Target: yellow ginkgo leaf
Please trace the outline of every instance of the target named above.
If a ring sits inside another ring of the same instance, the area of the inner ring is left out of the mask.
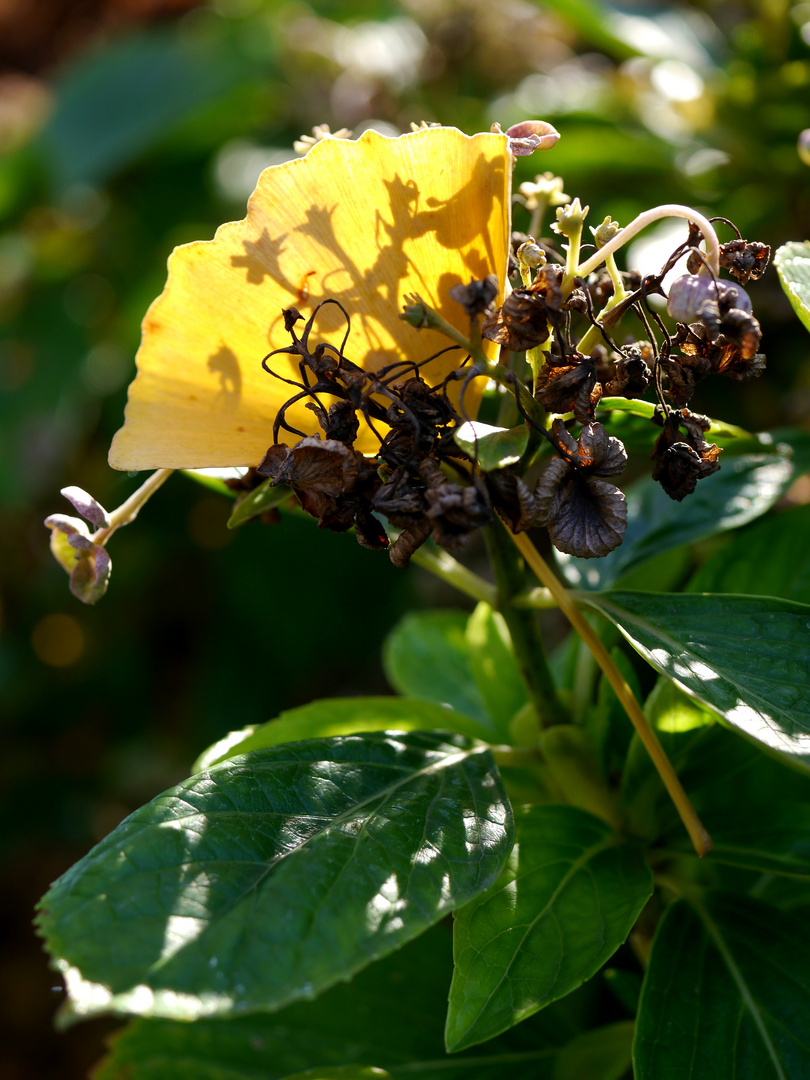
[[[269,168],[262,174],[244,220],[223,225],[212,241],[184,245],[171,254],[167,287],[147,312],[124,424],[112,443],[110,462],[116,469],[190,468],[256,465],[273,442],[273,419],[295,390],[262,369],[263,356],[291,343],[281,315],[284,308],[297,307],[305,317],[326,297],[339,301],[351,316],[351,333],[344,352],[348,359],[372,372],[398,359],[422,360],[449,344],[437,331],[416,331],[397,317],[407,295],[416,293],[466,334],[469,318],[447,294],[453,285],[496,274],[502,287],[507,266],[510,168],[506,134],[465,135],[453,128],[427,128],[391,140],[370,130],[355,142],[328,138],[314,146],[305,158]],[[328,305],[319,313],[313,338],[340,346],[347,325],[337,305]],[[305,432],[317,432],[317,420],[302,400],[288,411],[287,422]],[[433,385],[463,359],[456,351],[439,358],[423,371]],[[274,372],[301,381],[296,357],[282,355],[272,358]],[[371,453],[380,445],[368,429],[362,429],[355,448]]]

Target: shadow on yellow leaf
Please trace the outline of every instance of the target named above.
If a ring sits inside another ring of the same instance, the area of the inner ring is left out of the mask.
[[[398,318],[406,296],[415,292],[466,335],[470,320],[448,294],[453,285],[495,273],[502,286],[507,265],[510,172],[506,134],[481,134],[469,137],[452,128],[426,128],[393,140],[370,131],[355,142],[329,138],[315,145],[305,158],[265,170],[242,221],[223,224],[212,241],[181,246],[170,255],[167,287],[147,312],[124,424],[113,440],[109,463],[120,470],[257,465],[271,444],[274,416],[295,390],[261,369],[264,355],[290,344],[281,310],[295,305],[306,318],[323,299],[337,299],[350,314],[352,328],[344,355],[370,372],[405,357],[419,362],[449,344],[432,329],[418,332]],[[327,305],[318,315],[313,341],[326,340],[340,347],[346,322],[336,305]],[[433,385],[461,363],[463,354],[450,351],[422,370]],[[287,412],[287,422],[305,432],[317,433],[317,420],[302,400]],[[301,380],[295,356],[274,356],[272,369],[286,378]],[[374,453],[379,440],[363,425],[355,448]]]

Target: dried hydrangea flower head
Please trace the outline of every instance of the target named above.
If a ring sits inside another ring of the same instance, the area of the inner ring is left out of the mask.
[[[246,219],[221,226],[213,240],[181,246],[170,256],[167,287],[147,312],[124,424],[114,439],[109,462],[123,470],[248,466],[238,485],[244,499],[258,487],[291,492],[323,529],[354,532],[363,547],[388,550],[393,563],[403,567],[428,536],[453,552],[497,514],[517,533],[544,525],[557,549],[582,557],[602,557],[621,543],[627,520],[625,497],[613,481],[626,462],[624,449],[595,415],[611,395],[635,401],[650,390],[657,401],[639,408],[661,428],[653,448],[654,476],[674,499],[682,499],[718,467],[719,448],[704,437],[712,425],[685,409],[699,380],[712,372],[745,379],[762,371],[759,328],[741,284],[718,279],[722,267],[743,283],[762,276],[769,249],[739,237],[721,245],[711,222],[686,206],[666,205],[644,212],[624,229],[609,216],[592,229],[597,251],[583,257],[583,233],[589,207],[564,193],[562,180],[547,172],[520,188],[531,231],[511,237],[511,175],[516,158],[553,147],[560,135],[545,121],[530,121],[470,137],[454,129],[425,124],[393,140],[370,130],[355,142],[322,126],[297,146],[307,156],[264,171],[249,202]],[[620,272],[614,256],[619,249],[648,224],[673,214],[690,222],[688,234],[656,276]],[[513,430],[468,427],[487,381],[513,397]],[[688,272],[670,290],[671,334],[650,302],[670,269],[686,255]],[[86,564],[97,537],[55,521],[61,557],[69,545]],[[629,315],[639,321],[642,335],[616,344],[616,327]],[[555,209],[556,243],[537,238],[548,209]],[[550,453],[540,477],[531,468]]]

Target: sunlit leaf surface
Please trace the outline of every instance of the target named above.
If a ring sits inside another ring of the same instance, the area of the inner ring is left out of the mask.
[[[224,759],[288,742],[375,731],[394,730],[398,731],[435,730],[453,731],[486,741],[489,733],[486,726],[459,712],[427,701],[395,697],[365,697],[321,699],[295,709],[288,710],[266,723],[230,733],[206,750],[191,771],[198,772],[210,768]]]
[[[450,994],[446,1039],[449,1050],[460,1050],[493,1037],[570,992],[595,973],[626,938],[652,891],[652,876],[639,848],[616,834],[605,822],[573,806],[532,806],[516,811],[516,842],[505,870],[489,891],[457,913],[454,922],[454,953],[456,964]]]
[[[290,344],[281,311],[295,305],[306,318],[320,301],[330,298],[342,303],[353,321],[344,355],[355,363],[375,370],[400,359],[423,360],[449,344],[436,331],[418,331],[398,318],[406,295],[416,292],[466,334],[469,317],[447,294],[451,286],[495,273],[503,285],[507,257],[509,168],[506,135],[483,134],[469,137],[452,128],[430,128],[391,140],[370,130],[355,142],[330,138],[315,145],[303,159],[272,167],[263,173],[243,221],[222,225],[213,241],[194,243],[176,249],[169,261],[169,283],[145,316],[136,380],[131,387],[125,425],[114,440],[109,461],[115,468],[191,467],[258,464],[272,441],[274,415],[297,390],[261,369],[264,355]],[[326,340],[339,349],[346,330],[345,317],[331,304],[320,313],[314,342]],[[288,421],[299,430],[316,432],[317,420],[302,400],[288,412]],[[457,349],[422,371],[435,383],[464,359]],[[271,365],[283,377],[301,380],[295,357],[278,356]],[[356,448],[375,449],[378,441],[365,429]]]
[[[774,264],[778,272],[781,283],[797,315],[804,325],[810,331],[810,241],[788,243],[779,248],[774,257]]]
[[[730,724],[767,747],[790,756],[792,760],[810,768],[810,605],[772,598],[718,594],[684,595],[611,591],[599,594],[579,594],[585,603],[607,616],[650,664],[721,715]]]
[[[53,886],[42,903],[41,929],[68,986],[74,1016],[116,1012],[187,1019],[277,1007],[316,994],[406,942],[486,888],[497,875],[512,845],[512,818],[492,758],[484,745],[452,734],[391,732],[289,743],[227,761],[165,793],[131,816]]]

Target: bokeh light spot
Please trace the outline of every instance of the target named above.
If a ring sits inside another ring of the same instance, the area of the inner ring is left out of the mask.
[[[51,614],[43,618],[34,626],[31,636],[31,644],[38,658],[45,664],[55,667],[66,667],[76,663],[84,652],[85,638],[81,627],[74,617],[64,614]]]

